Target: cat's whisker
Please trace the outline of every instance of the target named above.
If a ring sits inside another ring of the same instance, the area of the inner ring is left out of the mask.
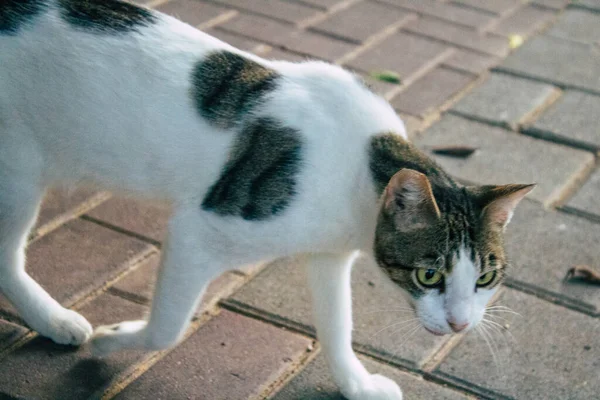
[[[521,314],[513,310],[508,307],[504,306],[488,306],[490,307],[486,307],[486,311],[491,311],[499,313],[505,312],[506,313],[510,313],[516,315],[520,317],[524,317]]]
[[[478,327],[478,332],[479,332],[486,343],[489,349],[492,356],[493,361],[496,367],[497,369],[499,365],[497,357],[493,347],[490,342],[489,335],[489,334],[485,329],[485,328],[484,324],[479,324]]]
[[[497,318],[502,320],[506,322],[504,323],[509,323],[510,321],[509,319],[500,315],[498,315],[492,312],[487,312],[487,310],[484,314],[484,318],[486,316],[490,318]]]
[[[506,341],[508,346],[508,341],[507,336],[511,336],[509,337],[515,342],[517,341],[512,333],[513,332],[508,331],[506,327],[501,324],[498,323],[489,319],[484,318],[481,323],[487,324],[488,327],[496,332],[498,332]]]
[[[369,340],[373,339],[375,336],[388,329],[402,324],[406,324],[410,322],[414,322],[414,321],[419,319],[417,318],[410,318],[412,319],[405,320],[391,324],[381,329],[373,334],[369,337]]]
[[[418,331],[422,324],[418,323],[417,324],[417,325],[412,328],[404,334],[404,339],[396,348],[396,349],[392,355],[392,358],[396,356],[396,355],[402,348],[402,347],[407,341],[409,339]]]

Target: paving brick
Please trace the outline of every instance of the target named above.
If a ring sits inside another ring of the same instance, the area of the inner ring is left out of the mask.
[[[416,81],[392,100],[393,107],[403,112],[416,116],[424,116],[430,113],[446,102],[453,96],[475,79],[473,75],[442,68],[437,68]]]
[[[157,10],[175,17],[180,20],[193,26],[197,26],[203,24],[220,16],[225,13],[230,12],[230,8],[223,7],[208,3],[202,2],[195,0],[171,0],[155,8]]]
[[[539,5],[545,7],[557,10],[559,10],[565,7],[571,0],[533,0],[532,3],[533,4]]]
[[[533,6],[525,5],[514,13],[495,24],[491,30],[493,32],[507,37],[516,34],[527,37],[536,32],[549,23],[555,18],[556,14],[554,11]]]
[[[580,9],[568,9],[547,33],[550,36],[558,37],[591,44],[600,41],[600,13],[591,12]]]
[[[531,290],[556,294],[555,298],[571,300],[573,304],[580,303],[582,308],[590,311],[600,310],[600,293],[597,287],[574,283],[564,283],[563,278],[570,267],[581,264],[596,265],[600,255],[600,226],[581,218],[561,212],[546,211],[540,205],[526,199],[518,207],[506,233],[507,252],[511,261],[510,278],[526,285]]]
[[[465,50],[459,50],[457,49],[443,64],[450,67],[477,74],[479,74],[487,70],[498,63],[500,59],[496,57],[473,52]]]
[[[556,97],[557,89],[551,85],[500,74],[491,74],[485,82],[466,96],[452,109],[456,112],[480,120],[500,125],[504,125],[514,128],[517,124],[552,98]]]
[[[149,304],[154,292],[154,286],[158,273],[160,262],[160,258],[159,254],[155,254],[143,261],[140,266],[120,280],[109,289],[111,293],[142,304]],[[204,296],[200,307],[199,312],[203,311],[207,305],[212,304],[224,292],[230,291],[235,287],[241,285],[244,279],[239,275],[230,272],[226,272],[211,283],[208,288]]]
[[[376,71],[389,70],[397,72],[405,83],[412,75],[419,74],[431,68],[446,58],[452,53],[448,46],[423,38],[403,33],[396,33],[376,46],[362,53],[356,58],[346,63],[349,67],[369,73]]]
[[[417,1],[411,0],[381,0],[387,3],[413,11],[425,15],[431,16],[465,26],[481,29],[489,24],[494,19],[489,15],[476,10],[458,6],[433,0],[421,0]]]
[[[541,399],[559,399],[586,400],[595,398],[600,390],[599,370],[600,364],[600,347],[597,339],[600,334],[600,319],[594,318],[568,310],[525,294],[510,290],[503,297],[501,302],[521,314],[523,318],[502,313],[502,317],[508,318],[509,331],[514,337],[514,341],[509,338],[505,341],[498,332],[492,334],[498,346],[496,350],[498,363],[497,367],[482,336],[471,332],[440,366],[439,371],[446,376],[453,376],[460,380],[459,384],[471,387],[475,385],[487,387],[510,398],[526,400]],[[505,321],[497,319],[503,326]]]
[[[463,5],[474,8],[483,10],[496,15],[502,15],[506,13],[511,11],[522,4],[521,0],[453,0],[452,3]]]
[[[402,29],[425,36],[444,42],[486,54],[502,57],[506,56],[509,50],[506,38],[493,34],[479,33],[473,30],[450,23],[443,22],[428,18],[423,18],[409,23]]]
[[[36,225],[36,228],[39,228],[46,224],[50,223],[66,221],[82,213],[98,204],[109,195],[101,195],[91,190],[81,189],[72,191],[72,190],[57,188],[48,191],[45,196],[41,207]]]
[[[320,355],[314,360],[273,397],[272,400],[344,400],[332,379],[331,374],[324,357]],[[362,358],[362,362],[370,373],[381,374],[399,383],[405,399],[432,399],[455,400],[468,400],[466,396],[440,385],[425,381],[418,376],[406,373],[369,359]]]
[[[311,29],[326,33],[342,39],[353,41],[359,43],[363,42],[375,34],[394,24],[414,18],[414,14],[397,8],[378,3],[368,1],[358,3],[335,14],[311,28]]]
[[[214,28],[203,31],[204,32],[221,40],[239,49],[246,51],[252,52],[261,46],[261,42],[248,38],[244,37],[224,31],[218,28]]]
[[[42,400],[69,399],[87,399],[91,394],[108,386],[113,378],[144,356],[142,351],[127,351],[117,353],[104,360],[99,360],[92,357],[87,346],[79,349],[68,346],[58,345],[45,338],[38,337],[0,360],[0,392],[17,398]],[[94,325],[115,323],[125,320],[139,319],[144,313],[144,307],[105,293],[79,311]]]
[[[299,3],[277,0],[248,1],[230,0],[212,0],[212,1],[239,9],[288,22],[295,23],[305,20],[318,14],[320,12],[313,8],[305,6]]]
[[[600,125],[600,97],[574,91],[568,91],[563,94],[561,98],[540,116],[526,131],[536,136],[564,142],[596,151],[600,150],[600,138],[598,134],[598,128]]]
[[[308,31],[294,31],[284,40],[284,47],[290,50],[332,62],[337,60],[346,54],[354,50],[356,45]]]
[[[27,250],[27,270],[34,279],[41,285],[58,301],[64,305],[69,305],[89,291],[102,285],[104,281],[114,276],[126,267],[126,263],[135,256],[149,250],[149,245],[130,237],[126,236],[93,223],[81,220],[76,220],[69,223],[36,241]],[[0,309],[14,315],[14,309],[9,305],[4,297],[0,296]]]
[[[597,169],[586,182],[583,186],[567,204],[571,208],[572,208],[596,215],[598,220],[600,217],[600,173]],[[595,262],[590,262],[591,265],[596,265],[597,261]]]
[[[295,62],[301,62],[306,61],[311,59],[310,57],[297,54],[291,52],[276,48],[271,48],[266,52],[260,55],[267,59],[286,61]]]
[[[415,144],[433,156],[446,171],[455,176],[466,181],[480,184],[539,183],[529,196],[541,202],[553,202],[563,195],[573,179],[578,178],[593,166],[593,154],[521,135],[498,128],[447,114],[436,124],[415,139]],[[429,148],[443,145],[463,145],[476,147],[480,149],[467,159],[461,159],[432,155]]]
[[[159,242],[163,240],[167,231],[167,223],[170,212],[166,209],[153,204],[124,198],[116,198],[114,197],[87,213],[87,215],[93,218],[128,231],[136,233]]]
[[[0,319],[0,352],[8,347],[27,333],[28,331],[27,329],[19,325],[11,323],[7,321]]]
[[[427,357],[447,339],[443,337],[436,337],[421,329],[411,332],[412,326],[404,322],[414,317],[412,313],[398,310],[408,306],[402,291],[387,278],[370,262],[362,258],[353,269],[354,342],[364,350],[391,357],[411,368],[418,368]],[[240,289],[228,303],[255,310],[275,319],[286,321],[305,330],[313,330],[310,297],[306,284],[306,271],[304,263],[297,259],[283,259],[273,263]]]
[[[290,34],[291,27],[287,24],[267,18],[251,15],[241,14],[220,25],[218,30],[224,30],[262,42],[278,45],[283,45]]]
[[[148,393],[152,393],[152,399],[246,399],[253,395],[257,395],[289,366],[305,354],[311,340],[261,322],[223,310],[220,315],[209,321],[177,348],[117,395],[116,399],[146,398]]]
[[[543,35],[534,38],[528,41],[502,63],[499,69],[525,76],[558,83],[563,85],[583,88],[600,94],[600,52],[593,46]]]

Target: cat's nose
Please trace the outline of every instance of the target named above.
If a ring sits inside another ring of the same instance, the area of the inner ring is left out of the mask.
[[[460,332],[467,328],[469,324],[468,322],[463,324],[459,324],[448,321],[448,323],[453,331],[458,333],[459,332]]]

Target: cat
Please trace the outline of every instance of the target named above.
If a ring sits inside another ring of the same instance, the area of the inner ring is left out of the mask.
[[[58,343],[78,345],[90,340],[94,353],[102,356],[121,349],[165,349],[178,343],[207,284],[224,271],[257,261],[298,254],[306,255],[318,338],[340,391],[350,400],[402,399],[400,387],[387,377],[369,374],[352,350],[350,274],[353,261],[361,253],[374,258],[381,269],[405,292],[424,328],[437,335],[469,331],[481,320],[487,304],[504,277],[507,264],[502,236],[516,206],[534,185],[462,186],[407,140],[404,124],[387,102],[373,93],[357,76],[337,66],[317,61],[298,63],[265,60],[233,47],[161,13],[116,0],[4,0],[0,8],[0,288],[31,328]],[[65,309],[25,272],[25,246],[46,188],[54,185],[88,185],[135,197],[167,201],[172,210],[149,321],[129,321],[95,329],[77,312]]]

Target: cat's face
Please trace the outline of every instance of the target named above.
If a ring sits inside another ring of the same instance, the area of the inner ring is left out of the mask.
[[[429,331],[435,334],[446,334],[470,330],[482,320],[488,303],[505,277],[507,263],[503,243],[503,233],[518,202],[532,189],[534,185],[516,185],[452,188],[432,188],[424,175],[412,170],[402,170],[393,177],[383,195],[383,202],[377,226],[374,249],[378,264],[393,281],[405,290],[420,322]]]

